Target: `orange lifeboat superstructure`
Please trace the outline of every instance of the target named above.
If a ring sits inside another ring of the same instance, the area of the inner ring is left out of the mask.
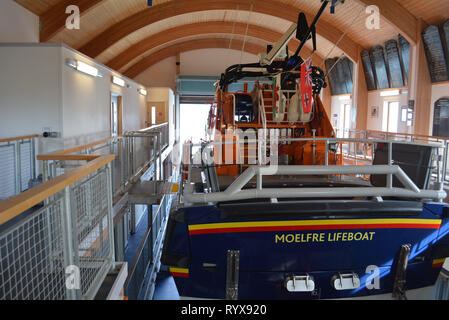
[[[260,143],[243,141],[240,136],[248,137],[247,131],[254,133],[257,141],[263,134],[268,134],[267,139],[275,133],[279,140],[277,155],[279,164],[292,165],[325,165],[326,144],[319,138],[332,138],[336,136],[327,113],[318,94],[314,94],[312,110],[307,114],[303,113],[299,84],[294,84],[295,90],[281,90],[275,87],[276,79],[273,79],[273,83],[260,84],[257,80],[252,91],[248,93],[248,84],[245,83],[243,91],[231,92],[227,90],[222,90],[217,86],[215,103],[211,107],[208,123],[209,140],[219,142],[228,142],[214,147],[214,153],[217,175],[235,175],[241,173],[247,166],[260,163],[260,159],[254,159],[254,155],[262,156],[259,152]],[[328,164],[341,164],[341,158],[336,152],[337,147],[333,150],[328,150]],[[306,138],[310,141],[297,141]]]

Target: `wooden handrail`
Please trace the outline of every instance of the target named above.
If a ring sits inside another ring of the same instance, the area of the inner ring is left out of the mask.
[[[0,139],[0,143],[8,142],[17,141],[28,139],[36,138],[40,136],[38,135],[30,135],[28,136],[15,137],[13,138]]]
[[[96,159],[100,157],[100,155],[78,155],[58,154],[47,154],[45,155],[39,155],[35,158],[40,161],[83,161],[83,160],[87,161],[91,161]]]
[[[99,157],[80,167],[74,169],[66,173],[38,186],[0,203],[0,225],[1,225],[13,219],[27,210],[42,202],[49,197],[54,195],[63,190],[67,187],[99,169],[111,162],[115,159],[115,155],[105,155]]]
[[[118,137],[109,137],[111,138],[106,138],[92,143],[64,150],[58,151],[51,153],[51,155],[65,155],[74,153],[82,151],[93,147],[99,145],[107,143],[116,138]]]

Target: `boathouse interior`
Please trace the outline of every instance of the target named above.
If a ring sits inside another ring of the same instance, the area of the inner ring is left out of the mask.
[[[181,157],[184,141],[204,141],[211,104],[216,102],[217,83],[228,66],[258,62],[261,54],[281,39],[302,11],[310,24],[323,4],[320,0],[0,0],[0,300],[180,300],[171,271],[161,261],[168,219],[179,200],[185,168],[173,159]],[[442,191],[449,191],[448,156],[449,134],[449,0],[347,0],[331,2],[316,24],[316,49],[311,39],[301,48],[301,57],[323,70],[327,84],[318,95],[336,138],[396,140],[414,142],[429,141],[441,144],[446,151],[439,153],[438,181]],[[441,274],[429,299],[449,299],[449,262],[443,263]],[[347,165],[363,165],[371,155],[356,148],[341,148],[341,161]],[[287,43],[287,52],[292,56],[302,42],[293,36]],[[249,91],[241,80],[232,84],[235,91]],[[74,275],[74,289],[66,284],[67,275]],[[219,182],[230,186],[234,179],[228,176]],[[429,183],[420,175],[420,189]],[[411,154],[396,155],[405,161]],[[77,274],[81,280],[77,288]]]

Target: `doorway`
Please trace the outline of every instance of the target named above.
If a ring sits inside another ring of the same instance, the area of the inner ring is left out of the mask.
[[[349,130],[351,129],[351,103],[349,102],[342,102],[344,103],[340,103],[340,106],[338,112],[338,116],[336,121],[337,125],[337,134],[338,138],[349,138],[349,134],[350,134]]]
[[[180,104],[180,140],[183,144],[187,139],[197,142],[202,139],[206,139],[206,129],[207,121],[209,113],[211,106],[210,104]]]
[[[123,100],[121,95],[116,93],[111,93],[111,135],[112,137],[121,136],[123,132],[122,115],[123,117]]]
[[[399,101],[385,101],[384,103],[383,112],[382,127],[382,131],[387,132],[394,133],[398,133],[398,128],[400,116],[399,118],[400,106],[400,105]]]
[[[343,116],[344,122],[344,138],[349,138],[349,133],[350,135],[349,129],[351,129],[351,104],[345,104],[341,107],[343,107],[343,111],[344,117]]]
[[[147,105],[146,126],[150,127],[154,125],[162,124],[168,122],[168,114],[167,109],[166,102],[148,102]]]

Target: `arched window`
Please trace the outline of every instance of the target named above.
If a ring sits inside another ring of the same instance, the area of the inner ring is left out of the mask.
[[[449,98],[441,98],[435,102],[434,109],[433,134],[434,136],[449,137]]]

